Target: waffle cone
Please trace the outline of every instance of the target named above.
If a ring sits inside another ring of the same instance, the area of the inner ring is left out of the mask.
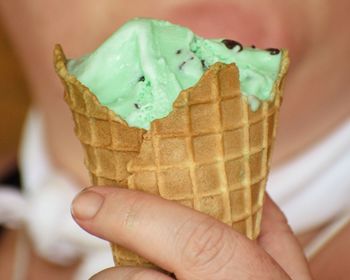
[[[181,92],[173,106],[173,111],[166,117],[152,122],[150,130],[131,128],[120,118],[106,107],[101,105],[93,94],[73,76],[68,73],[66,67],[66,59],[60,46],[56,46],[54,54],[56,70],[65,87],[65,99],[72,112],[75,123],[75,131],[85,150],[85,162],[90,174],[92,185],[114,185],[148,192],[182,204],[212,216],[229,225],[249,238],[254,239],[259,235],[265,187],[269,170],[270,155],[276,132],[279,108],[282,100],[282,83],[289,64],[287,52],[282,52],[282,66],[277,80],[274,86],[274,100],[267,102],[262,102],[260,108],[254,112],[250,110],[246,97],[241,94],[238,69],[234,64],[228,65],[218,63],[210,67],[195,86]],[[147,260],[117,245],[112,244],[114,259],[117,265],[152,266]]]

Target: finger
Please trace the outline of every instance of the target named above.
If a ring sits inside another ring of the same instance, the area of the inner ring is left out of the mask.
[[[81,193],[75,200],[73,204],[73,214],[77,222],[86,230],[95,235],[123,246],[137,253],[168,271],[175,272],[179,279],[226,279],[227,275],[245,280],[247,275],[253,279],[262,279],[260,271],[271,271],[269,279],[285,279],[286,275],[270,257],[270,256],[255,243],[246,238],[226,225],[208,216],[176,203],[154,196],[140,192],[108,187],[97,187]],[[277,274],[276,278],[272,277]]]
[[[160,272],[150,269],[143,268],[125,267],[112,267],[114,268],[109,268],[102,271],[96,274],[92,277],[91,276],[90,280],[107,280],[111,279],[120,280],[170,280],[174,279],[165,275]]]
[[[265,251],[271,255],[273,259],[277,260],[280,266],[290,275],[292,279],[311,279],[311,277],[305,256],[302,249],[288,223],[287,219],[283,213],[270,197],[266,194],[264,205],[261,232],[258,241],[261,246],[265,249]]]

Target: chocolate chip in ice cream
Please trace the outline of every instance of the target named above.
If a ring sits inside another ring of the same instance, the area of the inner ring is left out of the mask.
[[[242,51],[243,49],[243,48],[242,44],[236,41],[228,39],[225,39],[221,41],[228,49],[234,49],[237,45],[239,48],[238,52]]]
[[[204,59],[203,60],[202,58],[201,63],[203,70],[206,70],[208,68]]]
[[[186,61],[183,61],[179,66],[179,70],[183,70],[182,69],[186,63]]]
[[[143,76],[141,76],[138,81],[141,82],[145,81],[145,77]]]
[[[268,51],[271,55],[276,55],[280,53],[280,50],[275,48],[268,48],[264,50]]]

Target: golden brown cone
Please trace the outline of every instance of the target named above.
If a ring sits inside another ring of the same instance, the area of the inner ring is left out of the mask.
[[[175,102],[173,111],[165,118],[153,121],[149,131],[130,127],[120,118],[106,107],[101,105],[93,94],[73,76],[68,73],[66,67],[66,59],[60,46],[56,46],[54,53],[56,70],[65,86],[65,99],[72,111],[75,124],[75,131],[85,150],[85,162],[90,174],[93,185],[115,185],[145,191],[182,204],[210,215],[231,226],[251,239],[255,239],[259,235],[264,194],[269,167],[272,146],[275,138],[279,109],[282,97],[282,86],[289,62],[287,51],[282,51],[282,64],[278,78],[274,86],[274,100],[270,102],[262,102],[260,108],[255,112],[251,111],[245,96],[241,95],[238,71],[235,65],[216,64],[210,67],[195,86],[181,92]],[[125,249],[113,244],[113,253],[116,264],[123,266],[153,266],[148,261]]]

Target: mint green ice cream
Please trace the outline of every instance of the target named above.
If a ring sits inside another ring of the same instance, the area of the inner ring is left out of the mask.
[[[280,70],[281,58],[281,53],[278,49],[259,50],[254,47],[243,47],[237,42],[231,40],[213,39],[205,39],[195,35],[191,30],[165,21],[146,19],[134,19],[125,24],[92,53],[77,59],[69,60],[68,65],[69,72],[74,75],[95,94],[101,104],[106,106],[127,122],[129,126],[149,129],[151,121],[167,116],[172,110],[172,105],[181,91],[195,85],[208,67],[218,62],[228,64],[235,63],[239,70],[239,76],[242,94],[246,95],[252,110],[257,110],[261,101],[273,99],[272,88]]]

